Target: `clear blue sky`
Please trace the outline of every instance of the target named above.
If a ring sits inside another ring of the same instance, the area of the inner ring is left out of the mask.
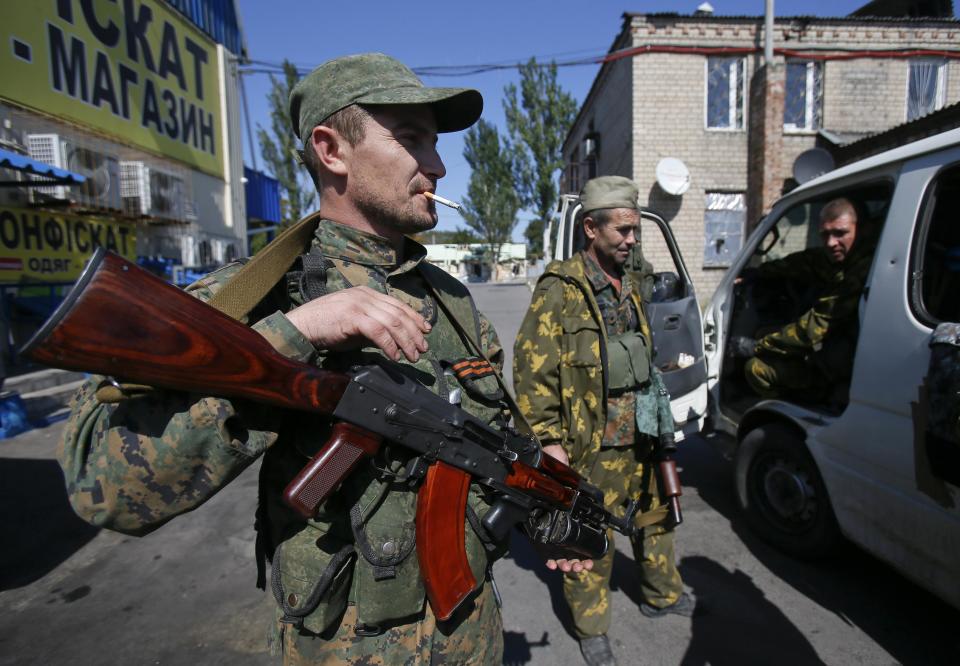
[[[404,2],[384,0],[240,0],[239,4],[250,59],[280,63],[285,57],[300,67],[310,68],[339,55],[381,50],[412,67],[524,62],[534,55],[539,61],[562,60],[605,54],[621,29],[623,12],[694,12],[699,0],[627,2],[603,0],[485,0],[466,2],[461,0]],[[502,96],[504,85],[519,80],[515,69],[457,77],[423,76],[426,85],[474,87],[484,94],[484,118],[505,132]],[[438,193],[455,200],[463,199],[471,172],[462,155],[462,133],[441,136],[439,147],[448,175],[438,184]],[[843,16],[865,4],[867,0],[776,0],[775,11],[778,16],[812,15]],[[252,74],[245,77],[250,114],[254,124],[268,125],[268,112],[265,96],[270,84],[266,74]],[[582,103],[600,66],[589,65],[560,68],[559,83]],[[764,0],[712,0],[716,15],[763,15]],[[451,230],[464,225],[457,212],[440,206],[438,229]],[[530,215],[523,211],[513,237],[519,240]],[[246,146],[246,162],[251,165],[250,148]]]

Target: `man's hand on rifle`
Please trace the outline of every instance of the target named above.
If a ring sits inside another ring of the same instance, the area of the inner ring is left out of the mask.
[[[377,346],[391,359],[398,360],[403,356],[412,362],[417,361],[420,354],[429,348],[424,334],[430,331],[431,325],[418,313],[405,303],[365,286],[341,290],[312,300],[286,314],[291,323],[319,349],[341,350],[355,348],[369,344]]]
[[[546,563],[547,568],[552,570],[558,569],[564,572],[573,572],[578,573],[585,570],[591,570],[593,567],[593,560],[563,559],[556,560],[552,559],[548,559]],[[560,444],[550,444],[542,447],[543,452],[566,465],[569,465],[569,458],[566,452]]]
[[[542,447],[543,452],[551,456],[565,465],[569,465],[569,458],[566,452],[563,448],[561,444],[550,444]]]

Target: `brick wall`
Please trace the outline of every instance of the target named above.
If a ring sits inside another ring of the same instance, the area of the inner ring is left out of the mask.
[[[825,62],[824,67],[824,127],[839,132],[853,132],[858,133],[880,131],[902,123],[906,120],[906,100],[908,63],[904,60],[861,60]]]
[[[702,303],[708,299],[723,273],[722,269],[703,268],[705,193],[709,191],[746,191],[747,135],[745,130],[705,130],[705,59],[700,56],[683,56],[671,54],[652,54],[633,59],[635,98],[633,115],[634,129],[634,178],[638,184],[642,197],[647,196],[648,205],[661,213],[670,224]],[[691,186],[683,196],[670,196],[656,184],[655,167],[663,157],[677,157],[685,163],[691,175]],[[672,262],[661,244],[646,238],[645,247],[651,248],[649,259],[658,270]],[[748,62],[748,76],[752,67]]]

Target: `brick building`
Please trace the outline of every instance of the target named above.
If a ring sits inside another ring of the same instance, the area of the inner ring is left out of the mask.
[[[643,197],[670,222],[702,301],[706,301],[754,223],[782,193],[794,185],[793,170],[796,157],[817,146],[827,150],[923,116],[960,100],[960,22],[952,16],[952,2],[938,2],[934,18],[917,18],[902,10],[903,19],[868,16],[871,6],[888,9],[876,1],[845,18],[784,17],[774,20],[774,63],[764,66],[764,17],[624,13],[623,23],[562,148],[567,165],[562,178],[562,192],[575,192],[593,175],[622,175],[636,180]],[[680,196],[669,195],[656,183],[655,168],[666,157],[680,158],[689,172],[689,188]],[[664,249],[650,241],[645,246],[655,266],[665,266]],[[893,3],[916,9],[918,3]]]

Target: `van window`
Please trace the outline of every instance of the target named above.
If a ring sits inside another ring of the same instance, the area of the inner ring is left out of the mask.
[[[921,215],[920,241],[917,247],[912,275],[916,281],[911,290],[912,305],[921,320],[933,325],[943,321],[960,322],[960,298],[956,297],[960,289],[960,165],[955,164],[940,172],[929,191]]]
[[[786,211],[764,237],[750,262],[753,266],[781,259],[796,252],[822,245],[819,233],[819,218],[821,209],[829,202],[840,197],[848,198],[858,210],[858,237],[876,240],[885,219],[892,193],[889,183],[879,183],[874,185],[862,186],[828,194],[797,204]]]
[[[670,251],[669,246],[662,232],[654,221],[647,219],[641,219],[640,230],[637,240],[645,259],[651,263],[654,272],[668,272],[679,273],[679,269],[676,264]]]

